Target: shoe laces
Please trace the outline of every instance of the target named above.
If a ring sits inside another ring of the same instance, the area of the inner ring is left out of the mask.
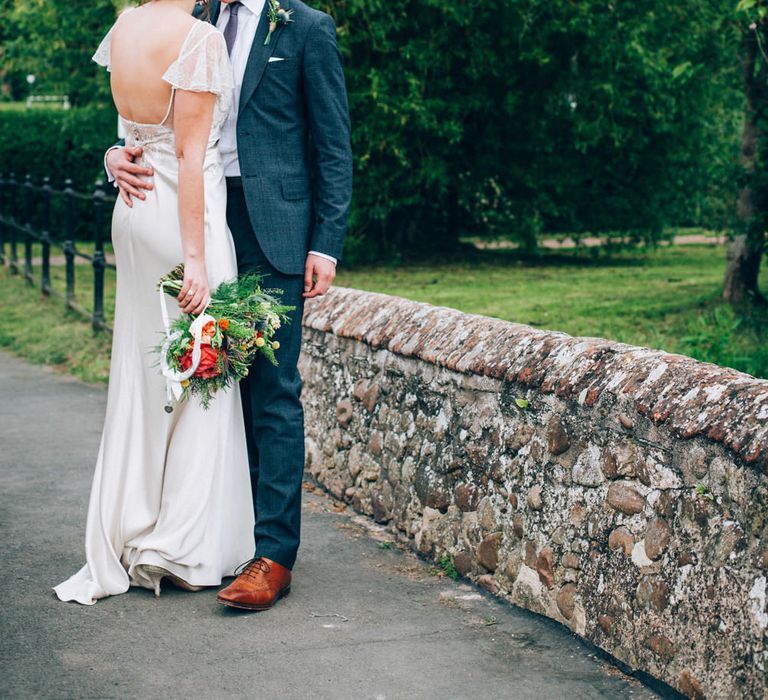
[[[255,557],[240,565],[235,571],[235,576],[244,575],[255,579],[260,572],[269,573],[271,568],[268,562],[262,557]]]

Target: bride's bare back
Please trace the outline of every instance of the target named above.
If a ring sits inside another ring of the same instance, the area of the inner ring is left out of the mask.
[[[151,2],[134,10],[124,13],[114,27],[111,44],[111,86],[113,98],[118,111],[125,119],[143,124],[158,124],[165,118],[168,109],[172,91],[171,85],[162,78],[167,69],[177,58],[184,42],[197,20],[174,3],[166,2]]]

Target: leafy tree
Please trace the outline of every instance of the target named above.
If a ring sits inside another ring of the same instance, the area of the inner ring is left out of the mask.
[[[742,74],[744,97],[744,119],[740,155],[742,185],[737,204],[738,226],[729,241],[723,298],[734,304],[751,301],[765,305],[766,299],[758,289],[758,275],[762,257],[768,246],[768,0],[741,0],[736,7],[740,32],[739,59]]]
[[[20,92],[21,76],[35,75],[34,90],[46,94],[67,94],[73,106],[109,99],[108,81],[103,70],[89,60],[100,40],[115,20],[116,12],[113,0],[94,0],[85,5],[59,0],[13,0],[0,11],[4,34],[0,57],[7,73],[6,80],[11,80],[16,92]]]
[[[444,0],[329,0],[319,4],[336,18],[346,67],[352,115],[356,178],[350,257],[390,257],[453,248],[461,231],[490,235],[511,234],[531,249],[542,232],[613,232],[648,241],[656,241],[664,224],[723,223],[736,194],[731,184],[738,143],[739,79],[731,58],[735,45],[713,20],[728,15],[731,0],[682,0],[674,4],[657,0],[582,0],[465,0],[451,3]]]

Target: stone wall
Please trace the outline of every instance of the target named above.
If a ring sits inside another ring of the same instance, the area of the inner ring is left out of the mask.
[[[340,288],[307,304],[302,370],[307,434],[307,471],[332,493],[389,528],[417,551],[436,560],[449,556],[458,572],[515,604],[553,618],[632,667],[647,672],[694,698],[761,698],[766,696],[766,575],[768,567],[768,382],[680,356],[593,338],[577,338],[378,294]]]

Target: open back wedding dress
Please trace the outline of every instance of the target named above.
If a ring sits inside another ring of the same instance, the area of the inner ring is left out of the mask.
[[[217,142],[232,99],[233,76],[223,37],[209,24],[197,21],[185,39],[178,58],[162,76],[173,88],[166,118],[159,124],[142,124],[123,119],[127,145],[143,147],[143,163],[154,169],[154,189],[130,208],[118,197],[112,219],[112,238],[117,264],[116,304],[106,417],[92,485],[86,528],[86,564],[79,572],[53,589],[61,600],[92,604],[100,598],[128,591],[129,586],[154,587],[140,565],[160,566],[193,585],[216,586],[254,553],[252,502],[244,428],[238,386],[217,394],[206,412],[195,399],[177,405],[171,414],[164,412],[166,388],[152,349],[162,340],[162,320],[156,286],[159,278],[184,259],[178,214],[178,169],[173,132],[173,103],[176,89],[213,92],[217,96],[204,170],[205,204],[205,254],[210,289],[237,274],[234,246],[226,224],[226,186]],[[94,61],[110,69],[111,29],[94,55]]]

